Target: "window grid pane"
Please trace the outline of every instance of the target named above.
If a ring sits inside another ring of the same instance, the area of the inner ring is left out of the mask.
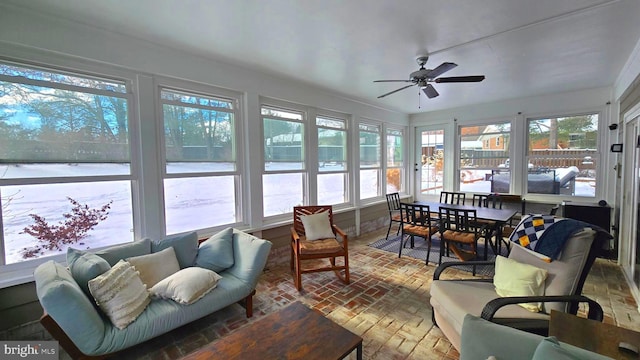
[[[553,117],[542,119],[529,119],[528,160],[527,191],[529,193],[594,197],[596,192],[597,160],[599,156],[597,137],[599,114],[585,114],[565,117]]]
[[[495,123],[497,124],[464,126],[460,128],[459,186],[460,190],[465,192],[504,193],[510,193],[509,157],[510,139],[510,123]]]

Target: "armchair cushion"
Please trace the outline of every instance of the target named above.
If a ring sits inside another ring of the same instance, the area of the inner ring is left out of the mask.
[[[509,258],[500,256],[496,257],[495,274],[493,281],[496,288],[496,293],[502,297],[517,296],[539,296],[544,295],[544,282],[547,276],[547,271],[525,263],[521,263]],[[536,303],[523,303],[517,304],[530,311],[539,312],[542,308],[542,303],[538,302]]]
[[[574,234],[566,244],[559,259],[548,263],[542,260],[530,250],[516,244],[515,243],[508,257],[521,263],[527,263],[547,271],[548,275],[545,281],[545,286],[544,295],[550,296],[557,295],[566,295],[574,292],[578,285],[580,275],[589,254],[590,248],[595,236],[596,232],[590,228],[586,228]],[[568,304],[564,303],[560,303],[549,302],[543,304],[543,311],[548,314],[552,310],[566,312]]]
[[[212,236],[201,244],[196,259],[196,266],[202,267],[216,272],[220,272],[233,266],[234,264],[233,237],[233,228],[229,227]]]
[[[328,212],[324,211],[318,213],[305,215],[301,215],[300,219],[304,227],[305,234],[306,240],[310,241],[324,239],[328,239],[335,238],[331,225]]]

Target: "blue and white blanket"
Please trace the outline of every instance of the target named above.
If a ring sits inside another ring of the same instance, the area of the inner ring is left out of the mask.
[[[551,260],[557,260],[566,242],[572,235],[586,227],[594,228],[594,230],[598,230],[595,226],[573,219],[556,217],[551,215],[538,215],[532,214],[524,217],[517,226],[510,237],[510,241],[514,242],[524,247],[532,250],[547,257]]]

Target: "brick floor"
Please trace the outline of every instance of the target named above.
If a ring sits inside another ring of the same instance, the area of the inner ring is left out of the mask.
[[[294,287],[287,258],[270,262],[260,280],[254,300],[254,317],[247,319],[240,305],[234,305],[126,351],[117,358],[127,359],[174,359],[191,352],[294,301],[300,301],[318,310],[337,323],[363,337],[364,359],[459,359],[459,354],[431,321],[431,309],[428,303],[429,290],[434,269],[433,265],[425,266],[424,261],[405,257],[398,259],[397,255],[372,248],[368,244],[384,236],[384,232],[377,231],[363,236],[350,242],[351,285],[345,285],[331,272],[304,274],[302,279],[304,290],[299,293]],[[589,276],[583,293],[599,302],[605,310],[605,322],[640,331],[640,314],[619,266],[610,260],[598,259]],[[447,277],[469,277],[469,273],[453,270]],[[355,352],[348,357],[355,360]],[[68,358],[63,353],[61,359]]]

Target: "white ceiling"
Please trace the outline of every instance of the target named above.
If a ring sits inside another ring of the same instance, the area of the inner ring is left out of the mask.
[[[499,100],[613,85],[640,36],[640,0],[383,0],[110,0],[3,0],[19,6],[84,23],[193,53],[301,81],[368,103],[406,113],[415,113]],[[458,63],[458,67],[443,76],[487,75],[483,83],[433,84],[441,95],[433,100],[421,95],[418,109],[418,87],[413,87],[381,99],[376,97],[405,85],[401,83],[372,83],[378,79],[408,79],[411,72],[419,69],[414,57],[426,52],[431,55],[426,67],[433,68],[446,61]]]

